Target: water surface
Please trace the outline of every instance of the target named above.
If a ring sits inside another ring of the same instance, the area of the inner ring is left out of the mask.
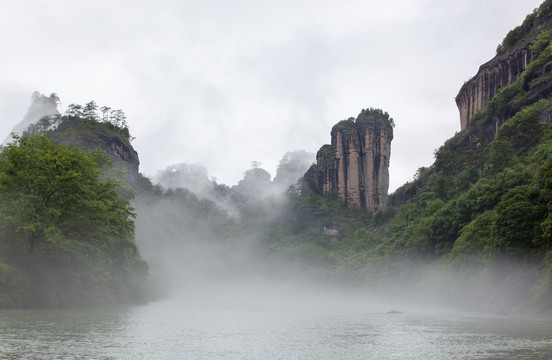
[[[270,291],[258,296],[239,291],[233,292],[223,291],[202,293],[198,291],[139,306],[106,307],[66,310],[0,310],[0,358],[7,359],[298,359],[550,359],[552,352],[552,322],[549,318],[515,315],[497,315],[466,313],[443,309],[404,306],[401,313],[387,314],[396,305],[389,302],[364,298],[327,297],[322,293],[314,293],[308,296]]]

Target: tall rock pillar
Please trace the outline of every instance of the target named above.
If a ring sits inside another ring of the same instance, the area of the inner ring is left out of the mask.
[[[387,113],[380,110],[363,110],[356,120],[352,118],[340,122],[331,129],[331,145],[324,145],[317,154],[317,164],[312,166],[305,174],[305,178],[312,184],[314,189],[318,194],[343,201],[348,208],[365,208],[368,212],[372,213],[384,208],[387,204],[389,181],[389,164],[391,145],[393,134],[392,120]]]

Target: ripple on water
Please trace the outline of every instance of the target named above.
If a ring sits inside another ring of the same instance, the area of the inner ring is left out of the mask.
[[[272,304],[268,306],[244,304],[233,304],[226,306],[214,303],[189,302],[172,299],[135,307],[109,307],[81,310],[0,310],[0,358],[5,359],[153,359],[514,359],[549,359],[552,349],[552,322],[547,319],[517,316],[492,316],[448,313],[410,312],[399,314],[387,314],[383,311],[376,312],[329,308],[310,309],[302,306]]]

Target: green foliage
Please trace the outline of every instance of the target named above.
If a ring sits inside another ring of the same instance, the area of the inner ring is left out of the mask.
[[[108,122],[102,122],[94,118],[83,118],[64,115],[56,119],[56,123],[59,124],[57,130],[50,130],[45,132],[53,141],[58,142],[65,140],[77,139],[79,137],[88,139],[91,142],[101,142],[101,139],[99,139],[98,134],[104,132],[108,134],[113,134],[118,137],[129,146],[132,139],[128,127],[120,127]],[[40,131],[28,131],[26,135],[32,135],[42,132]]]
[[[355,126],[354,118],[350,118],[348,119],[339,121],[338,123],[333,126],[340,127],[349,127],[354,128]]]
[[[394,128],[395,124],[393,118],[391,118],[389,114],[380,109],[370,107],[366,109],[362,109],[361,114],[360,112],[359,116],[364,115],[371,115],[376,117],[377,118],[382,119],[388,122],[388,124]]]
[[[538,226],[544,215],[544,209],[541,203],[540,198],[539,189],[532,185],[521,185],[511,189],[502,197],[500,202],[496,208],[497,217],[496,221],[498,241],[502,249],[506,252],[522,250],[526,250],[530,248],[533,241],[538,234]]]
[[[384,110],[373,108],[368,108],[366,109],[362,109],[360,114],[358,115],[357,119],[363,116],[372,116],[377,119],[382,120],[390,127],[395,127],[394,121],[387,112],[382,111]],[[355,117],[349,117],[348,119],[338,122],[334,127],[348,127],[352,128],[356,127]]]
[[[15,137],[13,142],[3,148],[0,157],[0,227],[3,231],[0,237],[0,260],[12,265],[15,272],[23,271],[33,282],[40,281],[54,286],[59,280],[53,275],[59,271],[67,272],[74,282],[81,271],[90,271],[100,264],[108,269],[117,269],[127,276],[134,276],[134,269],[143,273],[145,266],[137,255],[134,240],[134,214],[127,200],[122,199],[117,193],[115,183],[103,180],[97,162],[103,157],[97,151],[89,155],[80,149],[54,145],[45,135],[30,137]],[[33,290],[47,292],[51,291],[42,286]],[[83,285],[89,294],[96,290]],[[43,304],[57,305],[46,300]],[[128,286],[138,285],[130,280]],[[25,264],[25,270],[21,270],[21,264]],[[84,260],[80,264],[76,259]],[[107,272],[104,276],[113,276]],[[42,276],[52,276],[47,279]],[[65,295],[61,293],[55,297]]]
[[[531,32],[535,30],[536,25],[542,23],[546,17],[550,16],[552,9],[552,0],[546,0],[530,14],[525,19],[522,25],[518,26],[509,32],[503,40],[503,41],[497,48],[496,52],[499,54],[503,53],[514,47],[518,43],[528,36]]]
[[[532,90],[542,84],[547,84],[551,82],[552,80],[552,75],[548,74],[544,74],[546,75],[542,75],[532,80],[531,81],[529,84],[530,89]]]
[[[114,133],[128,144],[134,139],[130,135],[125,113],[121,109],[113,110],[107,106],[100,107],[92,100],[84,105],[74,104],[69,105],[64,115],[53,115],[44,117],[35,124],[30,124],[23,134],[24,136],[35,135],[41,133],[48,132],[50,136],[68,140],[62,137],[68,133],[56,132],[54,129],[60,126],[67,128],[71,133],[90,137],[94,131],[102,130],[108,133]],[[32,98],[34,103],[46,103],[55,109],[60,101],[58,96],[53,92],[48,98],[38,92],[34,92]],[[102,111],[102,116],[98,115],[98,111]],[[71,126],[62,126],[65,125],[69,124]]]
[[[496,137],[491,146],[491,152],[489,160],[489,169],[492,173],[498,171],[519,161],[517,157],[524,156],[531,149],[535,147],[544,133],[545,125],[541,124],[539,120],[542,114],[552,106],[552,101],[543,99],[525,108],[518,112],[501,126]]]
[[[494,210],[488,210],[479,214],[462,229],[459,237],[455,240],[454,245],[450,253],[450,257],[454,264],[471,266],[478,264],[483,264],[488,263],[497,252],[496,246],[494,239],[496,232],[496,225],[497,215]]]
[[[531,45],[531,49],[533,53],[533,59],[527,66],[524,72],[522,73],[521,78],[525,84],[527,79],[532,78],[538,71],[547,72],[547,70],[550,70],[550,62],[552,55],[552,30],[548,30],[539,34],[535,40]]]
[[[471,128],[484,126],[497,121],[505,120],[514,115],[522,117],[529,117],[533,114],[522,113],[518,113],[522,106],[535,101],[530,99],[529,94],[534,88],[545,86],[549,81],[551,77],[552,65],[552,29],[541,33],[537,36],[531,47],[533,59],[527,66],[523,73],[511,85],[500,88],[498,94],[487,104],[486,109],[476,114],[470,123]],[[525,110],[531,112],[543,112],[543,107],[550,106],[550,101],[540,100],[540,106],[535,107],[529,106]],[[529,121],[527,122],[519,122],[530,126],[534,125]],[[530,133],[525,136],[531,136]]]
[[[0,190],[2,205],[2,221],[21,238],[29,254],[44,247],[50,248],[52,246],[65,250],[74,250],[78,242],[99,243],[120,243],[132,247],[133,223],[131,219],[133,214],[129,204],[118,197],[113,182],[101,182],[100,173],[95,162],[83,150],[55,145],[45,136],[18,138],[4,148],[0,158]]]

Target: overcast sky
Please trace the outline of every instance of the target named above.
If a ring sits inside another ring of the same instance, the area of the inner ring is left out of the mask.
[[[396,124],[391,157],[390,192],[410,180],[418,167],[432,165],[434,150],[461,128],[454,98],[463,83],[476,73],[479,66],[493,57],[497,46],[509,30],[521,24],[526,15],[540,4],[541,0],[339,0],[277,0],[214,0],[148,1],[0,0],[0,138],[4,138],[23,117],[29,105],[32,92],[57,93],[62,101],[61,112],[71,103],[83,104],[91,100],[126,112],[143,173],[148,176],[175,163],[202,163],[219,183],[236,184],[253,161],[257,161],[274,176],[277,163],[287,151],[303,149],[315,153],[322,145],[330,142],[330,129],[336,122],[357,115],[363,108],[376,107],[389,112]]]

